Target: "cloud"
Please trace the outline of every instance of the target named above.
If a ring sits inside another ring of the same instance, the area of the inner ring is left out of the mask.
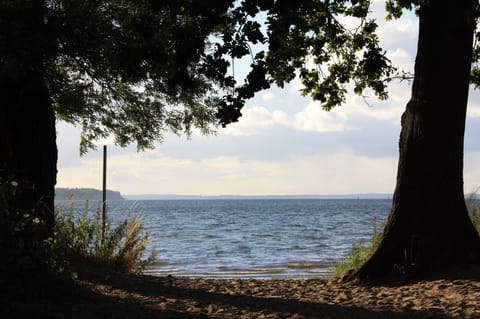
[[[480,167],[478,164],[480,161],[480,151],[466,153],[464,159],[464,192],[469,193],[476,191],[480,186]]]
[[[332,194],[378,192],[392,192],[393,188],[396,159],[391,157],[370,158],[353,154],[349,151],[339,151],[331,154],[315,154],[308,156],[296,156],[285,162],[272,162],[264,160],[243,160],[233,156],[222,156],[194,161],[167,157],[155,158],[146,154],[126,154],[111,156],[108,161],[108,188],[120,190],[124,194],[143,194],[147,193],[170,194],[201,194],[208,195],[231,194],[257,195],[280,194]],[[101,159],[89,159],[83,161],[81,166],[60,169],[58,186],[69,187],[101,187]]]
[[[405,109],[406,105],[409,100],[411,95],[410,90],[410,84],[407,82],[393,82],[389,85],[388,90],[389,98],[384,101],[378,100],[372,93],[370,94],[366,93],[367,97],[369,95],[372,97],[365,100],[352,92],[349,93],[347,99],[349,113],[348,117],[359,116],[388,121],[396,125],[400,125],[400,118]]]
[[[414,70],[414,54],[413,52],[409,52],[406,50],[402,48],[396,48],[395,50],[391,50],[387,52],[386,56],[389,58],[393,65],[399,69],[400,71],[409,72],[409,73],[413,74]]]
[[[382,47],[388,50],[400,47],[406,47],[410,48],[415,47],[418,33],[418,19],[412,11],[405,11],[400,19],[394,19],[389,21],[385,21],[386,13],[384,1],[375,1],[371,8],[371,17],[374,18],[379,26],[377,31],[380,39],[380,43]]]
[[[342,107],[338,107],[328,112],[322,109],[321,104],[315,101],[311,101],[305,108],[294,116],[293,126],[298,130],[304,131],[327,132],[336,132],[348,130],[347,123],[347,114]]]
[[[469,93],[467,109],[467,118],[470,119],[476,119],[480,118],[480,96],[479,92],[480,92],[475,86],[471,85],[469,89]]]
[[[285,112],[278,110],[271,111],[264,107],[260,106],[254,106],[250,107],[245,107],[242,111],[242,116],[237,123],[234,123],[228,126],[224,129],[220,130],[220,134],[239,136],[250,136],[258,133],[260,129],[277,125],[289,125],[289,117]]]
[[[264,92],[261,96],[261,99],[264,101],[270,101],[275,99],[276,98],[274,94],[270,91],[265,93]]]
[[[480,117],[480,105],[475,102],[477,101],[473,101],[468,105],[467,110],[467,117],[473,118],[477,118]]]
[[[255,106],[253,107],[247,107],[243,110],[243,114],[237,123],[231,124],[226,128],[221,130],[220,134],[239,136],[250,136],[259,134],[264,129],[276,126],[290,127],[300,131],[325,132],[336,132],[345,131],[351,129],[347,125],[347,112],[345,112],[344,107],[338,107],[333,110],[328,112],[323,110],[320,103],[315,101],[310,101],[302,110],[292,115],[280,110],[270,110],[264,107]]]
[[[480,106],[474,105],[469,105],[467,109],[467,116],[471,118],[476,118],[480,117]]]
[[[195,160],[182,159],[169,156],[162,157],[159,151],[135,154],[122,154],[110,156],[108,160],[108,177],[107,184],[109,188],[119,190],[124,194],[200,194],[209,195],[230,194],[259,195],[278,194],[336,194],[359,193],[386,193],[393,192],[397,165],[397,156],[370,157],[363,155],[358,155],[347,149],[340,149],[330,153],[295,156],[281,162],[255,159],[243,160],[236,156],[220,156]],[[83,159],[80,165],[60,168],[58,178],[58,187],[101,187],[101,176],[102,160],[97,158]],[[477,164],[480,160],[480,151],[465,154],[465,191],[470,192],[479,187],[480,169]]]

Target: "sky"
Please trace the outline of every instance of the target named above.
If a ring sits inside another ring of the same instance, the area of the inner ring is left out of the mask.
[[[119,191],[124,195],[154,194],[205,195],[326,195],[384,193],[393,193],[398,159],[398,142],[400,131],[400,117],[410,96],[411,84],[407,82],[394,82],[389,87],[389,100],[380,102],[373,96],[366,101],[352,93],[348,95],[347,102],[329,112],[322,111],[320,104],[300,94],[301,84],[297,79],[282,89],[276,87],[256,94],[254,98],[247,102],[239,122],[219,130],[215,136],[193,135],[190,139],[172,134],[166,134],[163,143],[157,143],[155,149],[137,153],[135,144],[125,148],[108,145],[108,169],[107,188]],[[100,189],[102,185],[102,148],[79,157],[80,128],[59,121],[57,125],[57,140],[59,151],[57,187],[87,187]],[[416,51],[418,22],[414,14],[408,14],[397,20],[385,22],[384,1],[373,1],[371,16],[377,19],[381,44],[394,64],[404,70],[412,71]],[[480,136],[480,93],[471,88],[470,92],[465,139],[465,151],[464,190],[468,193],[480,188],[480,142],[476,137]]]

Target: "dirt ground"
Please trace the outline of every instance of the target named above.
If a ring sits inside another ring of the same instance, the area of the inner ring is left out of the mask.
[[[118,274],[87,275],[71,287],[55,294],[38,295],[24,300],[11,301],[1,307],[0,318],[103,318],[287,318],[317,318],[321,319],[348,318],[370,319],[375,318],[461,318],[465,319],[480,318],[480,279],[446,279],[383,285],[363,285],[352,283],[343,283],[338,280],[303,280],[199,279],[176,277],[160,277]]]

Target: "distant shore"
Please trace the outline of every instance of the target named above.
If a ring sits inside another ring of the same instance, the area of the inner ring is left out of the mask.
[[[298,195],[192,195],[170,194],[155,194],[123,195],[128,200],[186,200],[219,199],[392,199],[393,194],[370,193],[372,194],[356,194],[334,195],[311,195],[307,194],[303,195],[302,194]]]
[[[102,201],[102,191],[97,189],[89,188],[59,188],[61,187],[55,189],[55,200],[95,200]],[[119,191],[107,190],[106,195],[107,200],[126,200]]]

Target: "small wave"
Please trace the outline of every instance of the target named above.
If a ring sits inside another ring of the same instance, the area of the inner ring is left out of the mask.
[[[305,269],[318,268],[324,266],[326,266],[321,263],[317,262],[288,262],[287,264],[287,268],[292,269]]]
[[[310,274],[314,274],[321,275],[327,277],[331,274],[332,274],[332,269],[330,268],[324,268],[320,269],[314,269],[306,270],[306,273]]]
[[[260,275],[279,274],[284,272],[284,270],[280,268],[253,268],[249,269],[233,269],[223,270],[207,274],[210,276],[234,276],[255,275]]]
[[[171,269],[160,269],[162,270],[156,269],[148,269],[144,271],[145,274],[155,276],[162,276],[170,274],[178,274],[183,271],[181,269],[173,268]]]
[[[216,234],[206,234],[203,236],[207,239],[210,239],[219,238],[221,237]]]
[[[152,267],[156,267],[165,266],[169,264],[169,262],[160,260],[155,260],[151,265]]]

